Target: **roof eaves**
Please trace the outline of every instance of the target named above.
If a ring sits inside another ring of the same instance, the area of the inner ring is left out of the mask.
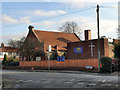
[[[81,39],[74,33],[74,34],[81,42]]]
[[[37,35],[34,31],[35,30],[32,30],[38,40],[41,42]]]

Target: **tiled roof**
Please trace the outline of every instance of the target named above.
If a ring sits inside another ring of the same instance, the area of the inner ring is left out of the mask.
[[[18,49],[15,49],[9,46],[5,46],[2,48],[0,48],[0,52],[18,52]]]
[[[67,47],[67,43],[78,41],[80,41],[80,40],[77,36],[76,34],[72,33],[67,33],[59,32],[45,31],[37,30],[33,30],[34,33],[40,42],[44,42],[44,50],[47,50],[48,49],[48,45],[51,45],[52,46],[52,50],[55,50],[54,46],[55,47],[57,44],[58,46],[58,50],[67,50],[66,47]]]

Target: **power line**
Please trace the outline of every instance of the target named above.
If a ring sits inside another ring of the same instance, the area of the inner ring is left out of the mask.
[[[74,11],[66,14],[64,14],[57,16],[50,17],[42,19],[40,20],[43,20],[55,18],[64,16],[72,14],[79,13],[81,11],[85,11],[93,8],[97,8],[95,7],[91,7],[86,9]],[[38,21],[38,20],[37,19],[37,21]]]
[[[107,18],[111,19],[111,17],[109,15],[111,14],[108,15],[103,9],[99,9],[103,12],[102,14]]]
[[[105,11],[101,9],[101,11],[104,13],[101,13],[105,16],[107,16],[105,17],[111,19],[111,17],[109,16],[110,14],[109,15],[107,14],[105,13],[107,12],[103,12]],[[109,38],[108,36],[109,40],[111,37]],[[116,33],[117,35],[117,32]]]
[[[32,20],[32,22],[42,21],[45,20],[56,18],[68,15],[77,13],[88,10],[89,10],[97,7],[88,7],[90,8],[79,10],[67,13],[62,15],[54,16],[46,18],[40,19],[38,21],[38,18],[31,18],[36,20]],[[18,23],[20,24],[15,24],[17,25],[26,24],[24,23]],[[5,27],[5,28],[13,26],[14,26],[16,25],[12,25]]]
[[[106,5],[108,6],[99,6],[99,8],[117,8],[119,6],[117,5],[108,5],[110,6]],[[1,8],[4,9],[37,9],[39,8],[35,8],[31,7],[33,8]]]
[[[118,8],[118,5],[112,5],[110,6],[100,6],[100,8]]]
[[[100,10],[104,13],[101,13],[105,15],[104,16],[108,18],[109,17],[110,18],[112,18],[107,15],[106,14],[101,8]]]

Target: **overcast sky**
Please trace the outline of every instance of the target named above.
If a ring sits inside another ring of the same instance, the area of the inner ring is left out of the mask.
[[[57,28],[67,21],[73,21],[77,23],[82,31],[87,30],[85,29],[90,29],[92,33],[92,39],[93,39],[97,38],[96,11],[96,5],[99,4],[100,6],[100,36],[104,36],[113,38],[117,38],[118,18],[118,0],[91,0],[91,3],[90,0],[62,0],[59,2],[55,0],[41,0],[41,2],[37,0],[24,0],[24,2],[21,0],[21,2],[18,0],[15,3],[15,0],[11,0],[11,2],[6,0],[3,0],[2,2],[2,6],[0,5],[2,9],[2,12],[0,12],[2,16],[2,29],[0,32],[1,34],[2,32],[2,41],[0,41],[0,43],[2,42],[7,43],[9,39],[14,39],[19,38],[23,36],[26,36],[28,32],[28,27],[29,25],[33,25],[34,26],[36,30],[54,31],[58,31]],[[82,39],[84,39],[84,34],[83,32]]]

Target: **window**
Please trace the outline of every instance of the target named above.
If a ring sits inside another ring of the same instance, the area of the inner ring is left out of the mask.
[[[1,57],[3,54],[3,52],[0,52]]]
[[[36,57],[36,61],[41,61],[41,57]]]
[[[12,55],[12,52],[8,52],[8,55]]]

